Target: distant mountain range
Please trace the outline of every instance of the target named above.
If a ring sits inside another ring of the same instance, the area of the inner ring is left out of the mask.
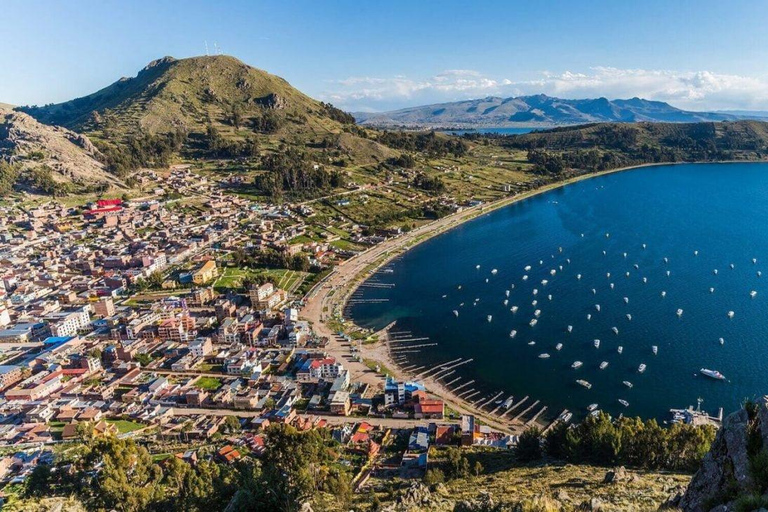
[[[605,98],[572,100],[552,97],[541,94],[508,98],[494,97],[421,106],[380,113],[354,113],[358,124],[380,127],[447,127],[466,128],[489,127],[548,127],[599,122],[675,122],[730,121],[742,119],[768,119],[768,113],[752,112],[697,112],[681,110],[664,102],[647,100],[639,98],[609,100]]]

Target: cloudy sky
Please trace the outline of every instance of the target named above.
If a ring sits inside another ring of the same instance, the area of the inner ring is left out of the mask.
[[[352,111],[373,111],[493,95],[508,96],[542,93],[567,98],[605,97],[618,98],[639,97],[667,101],[678,107],[695,110],[739,109],[768,111],[768,2],[690,0],[605,1],[539,0],[535,2],[434,0],[373,2],[345,0],[311,1],[162,1],[73,0],[69,2],[5,0],[4,17],[15,22],[4,25],[4,50],[0,57],[0,103],[37,104],[62,101],[93,92],[122,76],[132,76],[151,60],[166,55],[184,58],[216,49],[281,76],[306,93]]]

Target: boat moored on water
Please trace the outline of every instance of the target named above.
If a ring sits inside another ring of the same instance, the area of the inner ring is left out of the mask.
[[[518,306],[512,306],[510,310],[513,314],[517,312],[518,310]]]
[[[629,405],[628,401],[627,401],[623,399],[618,399],[618,402],[625,407],[628,407]]]
[[[492,320],[492,315],[487,315],[487,321],[490,323]]]
[[[584,364],[580,361],[573,361],[575,362],[571,365],[572,369],[578,369]]]
[[[642,363],[638,366],[638,373],[643,373],[646,369],[646,364]]]
[[[529,323],[530,326],[533,327],[537,324],[538,320],[534,318]]]
[[[573,328],[573,326],[572,325],[568,325],[567,328],[567,332],[572,332]]]
[[[622,354],[623,352],[623,346],[618,346],[617,349],[618,354]]]
[[[599,406],[597,403],[594,403],[587,406],[587,411],[591,412],[596,410]]]
[[[558,343],[555,347],[556,350],[560,351],[562,349],[563,345],[562,343]]]
[[[599,348],[600,346],[600,341],[599,339],[595,339],[593,342],[595,348]]]
[[[655,355],[659,354],[658,353],[658,346],[654,345],[652,347],[652,353]]]
[[[592,384],[585,380],[581,379],[580,379],[576,381],[577,383],[587,389],[591,389],[592,385]]]
[[[599,366],[600,369],[602,370],[608,367],[609,363],[606,361],[602,361]]]
[[[629,381],[624,380],[623,383],[626,387],[631,388],[633,387],[633,384]]]
[[[725,376],[717,370],[713,370],[702,368],[701,370],[700,368],[700,373],[705,376],[709,377],[716,380],[725,380]]]
[[[459,316],[459,312],[457,310],[453,310],[453,313],[455,317],[458,317]]]
[[[517,335],[517,331],[516,330],[512,330],[509,335],[511,337],[509,338],[513,338]]]
[[[676,313],[678,317],[681,317],[683,313],[683,310],[682,309],[678,309]]]
[[[614,326],[613,328],[612,326],[612,330],[617,336],[619,333],[619,332],[618,328]]]
[[[550,354],[546,353],[543,353],[538,356],[541,359],[546,359],[550,358]]]

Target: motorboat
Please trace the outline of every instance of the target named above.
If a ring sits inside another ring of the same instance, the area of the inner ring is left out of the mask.
[[[622,354],[623,352],[623,346],[618,346],[617,349],[618,354]]]
[[[659,354],[658,353],[658,346],[654,345],[652,347],[652,353],[655,355]]]
[[[517,335],[517,331],[516,330],[512,330],[509,335],[511,337],[509,338],[513,338]]]
[[[592,384],[585,380],[581,379],[580,379],[576,381],[577,383],[587,389],[591,389],[592,385]]]
[[[623,399],[618,399],[618,402],[625,407],[627,407],[629,406],[629,402]]]
[[[606,361],[604,361],[600,363],[599,368],[601,370],[603,370],[608,367],[609,363]]]
[[[562,349],[563,345],[562,343],[558,343],[555,347],[556,350],[560,351]]]
[[[725,376],[721,373],[719,371],[702,368],[700,371],[701,374],[716,380],[725,380]]]
[[[641,373],[643,373],[646,369],[646,364],[642,363],[641,363],[638,368],[638,372]]]
[[[538,356],[541,359],[545,359],[550,358],[550,355],[547,353],[543,353]]]
[[[591,412],[597,409],[598,408],[598,404],[596,403],[594,403],[587,406],[587,411]]]
[[[623,383],[626,387],[631,388],[633,387],[633,384],[629,381],[624,380]]]
[[[571,366],[573,370],[574,369],[578,369],[584,364],[580,361],[574,361]]]
[[[600,344],[600,340],[599,339],[595,339],[593,343],[595,348],[599,348]]]

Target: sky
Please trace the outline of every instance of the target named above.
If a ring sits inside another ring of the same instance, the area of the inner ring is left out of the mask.
[[[280,76],[305,93],[350,111],[381,111],[426,104],[491,96],[512,96],[541,93],[566,98],[644,98],[665,101],[687,110],[768,110],[768,1],[677,0],[673,1],[586,0],[580,1],[328,0],[324,1],[196,0],[98,0],[2,0],[3,50],[0,54],[0,102],[22,105],[54,103],[89,94],[124,76],[133,76],[150,61],[166,55],[184,58],[219,51]]]

